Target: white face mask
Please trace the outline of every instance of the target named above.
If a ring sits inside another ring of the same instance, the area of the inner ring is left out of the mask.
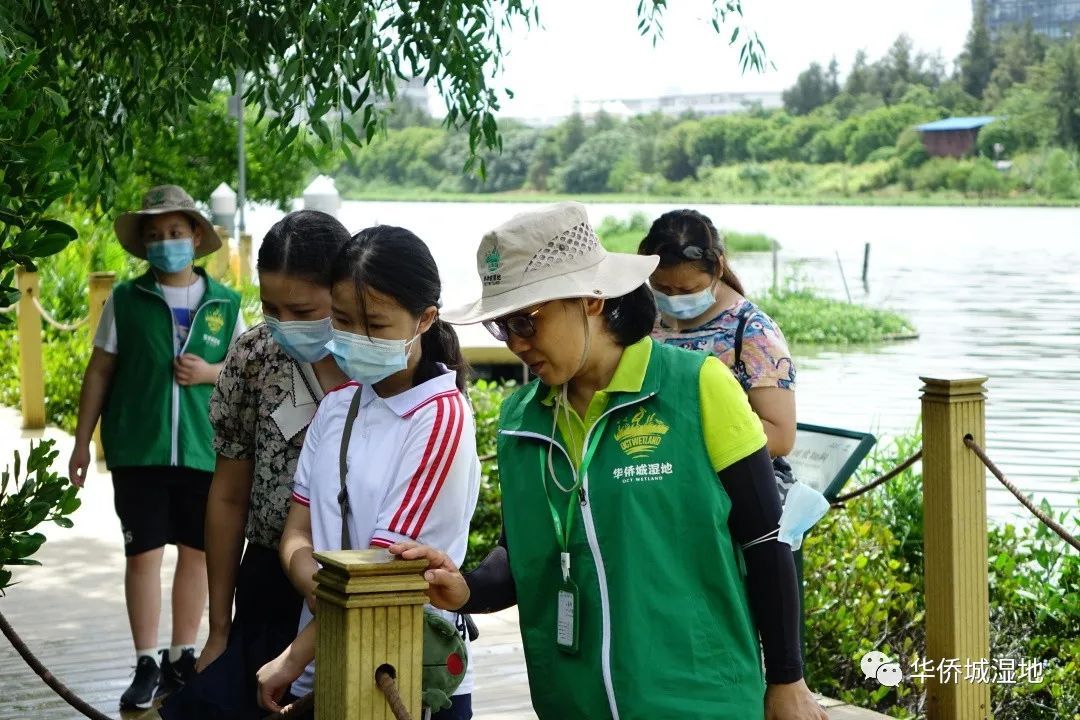
[[[336,329],[331,330],[332,337],[326,347],[344,373],[354,381],[367,385],[372,385],[406,368],[408,364],[409,348],[421,335],[417,334],[408,340],[394,340],[380,339]]]
[[[653,289],[652,291],[658,308],[662,313],[681,320],[686,320],[701,316],[717,302],[712,284],[710,286],[696,293],[670,296]]]
[[[793,551],[800,549],[805,533],[813,526],[829,511],[830,503],[820,492],[806,484],[797,481],[789,489],[780,519],[778,528],[757,539],[742,545],[744,550],[767,541],[776,540],[790,545]]]

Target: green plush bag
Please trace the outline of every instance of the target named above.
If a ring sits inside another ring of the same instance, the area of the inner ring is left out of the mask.
[[[463,637],[454,625],[441,616],[425,608],[424,613],[422,669],[422,705],[435,713],[451,706],[451,697],[464,678],[468,663],[468,655]],[[357,390],[349,407],[343,432],[339,458],[340,491],[338,498],[342,522],[341,527],[341,550],[352,550],[348,530],[349,505],[346,481],[347,471],[347,451],[361,398],[361,391]]]

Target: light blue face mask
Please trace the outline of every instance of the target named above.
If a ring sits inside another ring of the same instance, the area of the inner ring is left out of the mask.
[[[187,268],[192,264],[194,257],[194,244],[192,238],[180,238],[146,243],[146,258],[153,267],[163,272],[170,273],[178,272]]]
[[[709,287],[696,293],[670,296],[653,289],[652,291],[658,308],[663,314],[682,320],[691,319],[700,316],[709,310],[717,302],[711,284]]]
[[[273,338],[286,353],[299,362],[313,363],[326,357],[330,353],[326,346],[332,338],[330,317],[314,321],[281,321],[271,316],[264,315],[265,322]]]
[[[388,340],[332,329],[332,338],[326,347],[344,373],[354,381],[367,385],[374,384],[406,368],[408,363],[409,346],[420,336],[418,334],[409,340]]]
[[[780,520],[778,528],[757,539],[743,545],[743,550],[773,539],[790,545],[792,550],[798,550],[801,546],[805,533],[819,521],[829,511],[830,503],[821,493],[808,485],[797,481],[789,489]]]

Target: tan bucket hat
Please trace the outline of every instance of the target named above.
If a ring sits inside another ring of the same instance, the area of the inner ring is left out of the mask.
[[[575,202],[565,202],[517,215],[485,235],[477,252],[477,268],[483,287],[481,299],[465,306],[442,311],[440,317],[453,324],[471,324],[503,316],[545,301],[578,297],[613,298],[623,296],[644,284],[659,262],[659,257],[606,252],[588,220],[585,206]]]
[[[194,201],[188,193],[177,185],[163,185],[152,188],[143,196],[142,210],[122,213],[114,223],[114,229],[121,244],[131,254],[145,260],[146,250],[139,233],[140,217],[176,212],[187,214],[202,230],[202,237],[195,254],[196,258],[205,256],[221,248],[221,241],[213,226],[196,208]]]

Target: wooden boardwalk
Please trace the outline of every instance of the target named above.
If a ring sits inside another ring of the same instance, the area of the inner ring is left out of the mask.
[[[133,655],[123,597],[123,558],[119,525],[113,512],[111,483],[102,466],[91,471],[73,529],[45,528],[48,540],[36,557],[44,566],[16,570],[17,583],[0,602],[0,608],[36,655],[65,684],[102,712],[118,718],[117,701],[133,675]],[[534,720],[518,632],[516,609],[493,615],[476,617],[482,636],[474,646],[474,661],[477,672],[473,706],[478,720]],[[23,663],[11,647],[0,638],[0,720],[72,720],[81,716],[54,695]],[[26,453],[28,436],[19,430],[19,415],[9,408],[0,408],[0,466],[9,462],[16,446]],[[868,720],[887,717],[822,698],[831,720]],[[64,466],[71,450],[71,438],[51,428],[44,434],[57,440],[58,463]],[[162,598],[161,646],[168,645],[169,594],[165,591]],[[162,574],[174,564],[175,552],[167,549]],[[157,718],[151,711],[138,720]]]

